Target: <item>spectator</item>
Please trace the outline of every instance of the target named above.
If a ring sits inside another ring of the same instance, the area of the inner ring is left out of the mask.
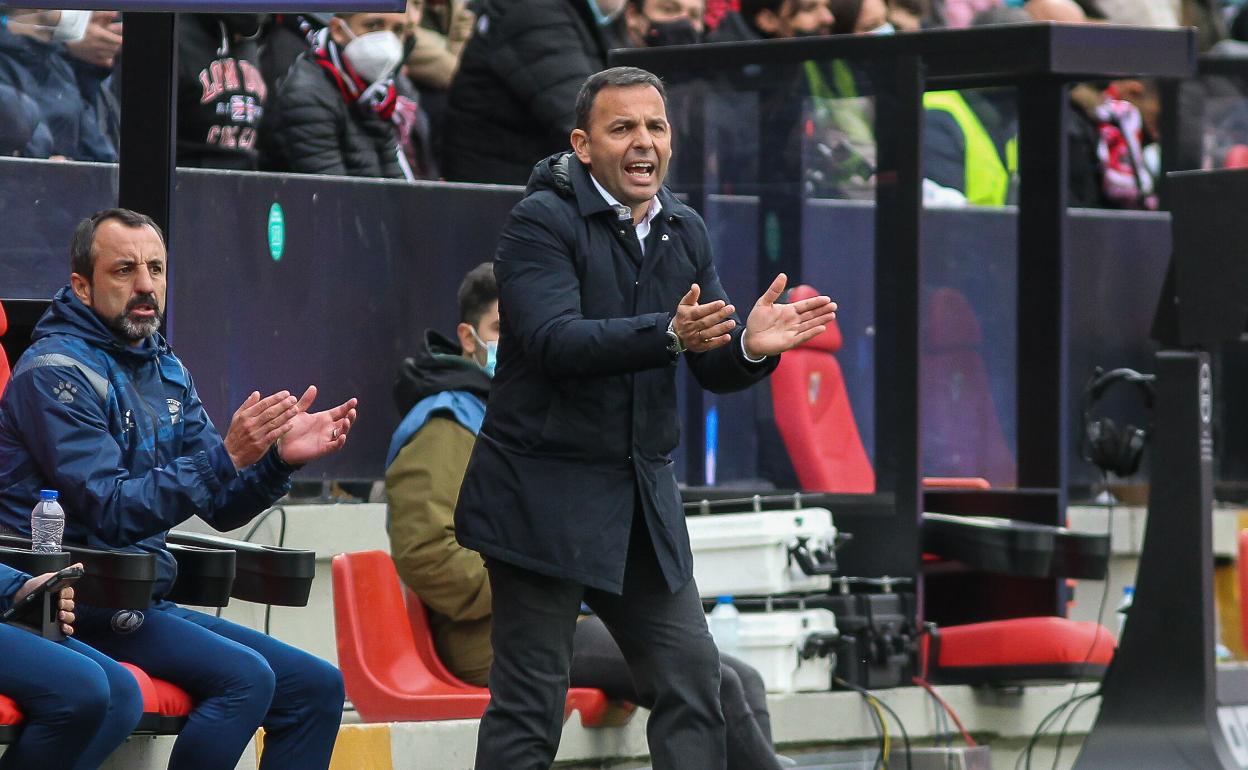
[[[835,18],[835,22],[832,30],[833,34],[891,34],[896,31],[889,19],[889,10],[885,0],[831,0],[830,8]]]
[[[931,13],[929,4],[924,0],[891,0],[888,4],[888,20],[897,31],[907,32],[920,30],[931,23]]]
[[[255,14],[184,14],[178,26],[179,40],[178,127],[177,164],[183,166],[254,171],[258,166],[257,136],[267,96],[267,87],[258,68],[258,40],[262,18]]]
[[[365,13],[338,13],[327,27],[316,32],[313,48],[298,57],[275,96],[262,129],[262,151],[265,167],[278,171],[376,177],[405,178],[405,162],[397,145],[394,115],[399,96],[393,77],[403,58],[403,39],[410,36],[411,24],[407,13]]]
[[[393,559],[405,584],[417,593],[425,604],[439,657],[457,678],[484,687],[493,657],[489,636],[491,624],[491,590],[482,557],[457,543],[452,512],[485,411],[500,332],[497,288],[492,263],[487,262],[470,271],[459,288],[460,321],[454,342],[432,331],[426,332],[426,347],[418,357],[406,359],[396,385],[396,400],[405,416],[393,437],[387,457],[386,488],[390,506],[389,529]],[[728,656],[721,656],[721,699],[728,725],[729,769],[764,770],[776,767],[762,677],[749,665]],[[602,688],[611,697],[649,705],[634,686],[624,657],[597,615],[580,620],[574,634],[570,686]]]
[[[28,96],[7,85],[0,85],[0,156],[15,156],[37,158],[45,158],[51,155],[52,137],[41,117],[40,111],[36,102]]]
[[[623,19],[626,42],[631,47],[657,46],[698,43],[701,39],[704,31],[705,0],[628,0]]]
[[[1036,21],[1046,21],[1060,23],[1087,23],[1087,17],[1080,5],[1072,0],[1028,0],[1023,9]]]
[[[72,637],[56,643],[9,624],[0,624],[0,646],[4,651],[4,662],[0,667],[0,692],[16,702],[24,717],[18,739],[5,749],[0,768],[39,768],[43,770],[94,770],[129,736],[143,714],[143,701],[136,680],[123,666]],[[0,564],[0,609],[6,609],[51,577],[47,574],[34,578]],[[58,614],[65,634],[73,634],[74,613],[73,588],[66,588],[60,593]]]
[[[943,14],[945,25],[951,28],[964,28],[970,26],[976,14],[1002,5],[1002,0],[943,0]]]
[[[464,49],[471,35],[476,16],[465,0],[445,0],[441,3],[424,5],[424,0],[419,3],[409,3],[409,8],[424,6],[421,18],[414,31],[415,42],[405,61],[405,73],[412,82],[423,91],[447,91],[450,87]]]
[[[45,146],[46,157],[55,156],[76,160],[111,162],[116,160],[116,141],[119,126],[117,104],[106,84],[121,43],[121,25],[114,11],[96,11],[87,16],[62,14],[63,19],[75,19],[71,33],[82,35],[80,39],[61,42],[56,37],[65,30],[60,23],[52,30],[38,24],[9,23],[0,29],[0,85],[6,85],[32,100],[37,110],[32,122],[45,125],[51,140],[50,146]]]
[[[621,14],[626,0],[481,0],[475,33],[467,44],[449,93],[441,165],[446,179],[455,181],[524,184],[538,160],[565,147],[575,123],[573,106],[580,84],[591,74],[605,67],[608,45],[604,30]]]
[[[264,634],[166,601],[175,575],[174,561],[164,546],[168,529],[196,514],[222,531],[243,525],[286,493],[295,468],[342,448],[356,415],[354,398],[324,413],[309,411],[317,390],[311,386],[298,401],[286,391],[263,398],[253,392],[236,412],[223,439],[209,419],[186,369],[157,332],[166,301],[166,255],[163,236],[150,218],[124,209],[109,209],[81,222],[72,236],[70,284],[59,291],[34,332],[32,346],[19,358],[0,404],[0,524],[9,531],[30,533],[29,507],[41,488],[59,489],[66,513],[65,540],[97,548],[155,554],[157,567],[151,606],[141,611],[78,606],[75,629],[80,640],[113,658],[129,661],[195,694],[195,705],[172,750],[171,767],[233,768],[259,726],[266,728],[263,767],[327,768],[344,704],[341,675],[332,665]]]
[[[740,11],[725,15],[716,29],[708,38],[708,42],[721,42],[796,37],[831,34],[835,19],[828,0],[741,0]]]

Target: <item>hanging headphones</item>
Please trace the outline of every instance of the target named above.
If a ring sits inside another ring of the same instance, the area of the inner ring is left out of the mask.
[[[1130,424],[1120,428],[1108,417],[1093,418],[1090,411],[1116,382],[1132,383],[1144,399],[1145,406],[1151,411],[1155,398],[1154,383],[1156,375],[1142,374],[1130,368],[1117,368],[1105,373],[1099,366],[1084,389],[1082,400],[1082,423],[1081,456],[1103,471],[1121,477],[1130,476],[1138,470],[1152,427],[1140,428]]]

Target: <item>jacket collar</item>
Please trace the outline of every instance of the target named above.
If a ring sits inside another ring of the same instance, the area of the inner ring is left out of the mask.
[[[565,155],[568,165],[568,173],[577,202],[580,215],[586,218],[605,211],[615,213],[614,207],[599,194],[590,175],[588,168],[576,158],[575,154],[570,152]],[[676,198],[665,185],[660,189],[658,196],[662,209],[662,215],[668,217],[683,218],[693,211]]]

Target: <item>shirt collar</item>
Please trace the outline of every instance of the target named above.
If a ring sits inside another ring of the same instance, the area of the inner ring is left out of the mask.
[[[649,208],[642,222],[634,226],[639,226],[643,224],[649,225],[653,220],[662,211],[662,205],[657,194],[651,198]],[[591,172],[589,175],[591,181],[599,193],[608,204],[617,208],[622,207],[627,208],[611,195],[598,181]],[[630,221],[631,219],[631,208],[630,210]]]

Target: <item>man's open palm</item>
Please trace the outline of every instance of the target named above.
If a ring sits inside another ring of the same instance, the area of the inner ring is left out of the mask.
[[[313,413],[308,410],[316,398],[317,390],[314,385],[309,387],[297,403],[297,413],[290,421],[290,427],[278,444],[279,455],[283,461],[292,465],[301,465],[338,450],[346,443],[347,436],[357,415],[357,399],[353,398],[331,409]]]
[[[752,358],[777,355],[795,347],[821,334],[835,317],[837,306],[828,296],[818,296],[787,304],[777,302],[787,286],[787,276],[781,272],[755,304],[747,320],[744,340],[745,352]]]

